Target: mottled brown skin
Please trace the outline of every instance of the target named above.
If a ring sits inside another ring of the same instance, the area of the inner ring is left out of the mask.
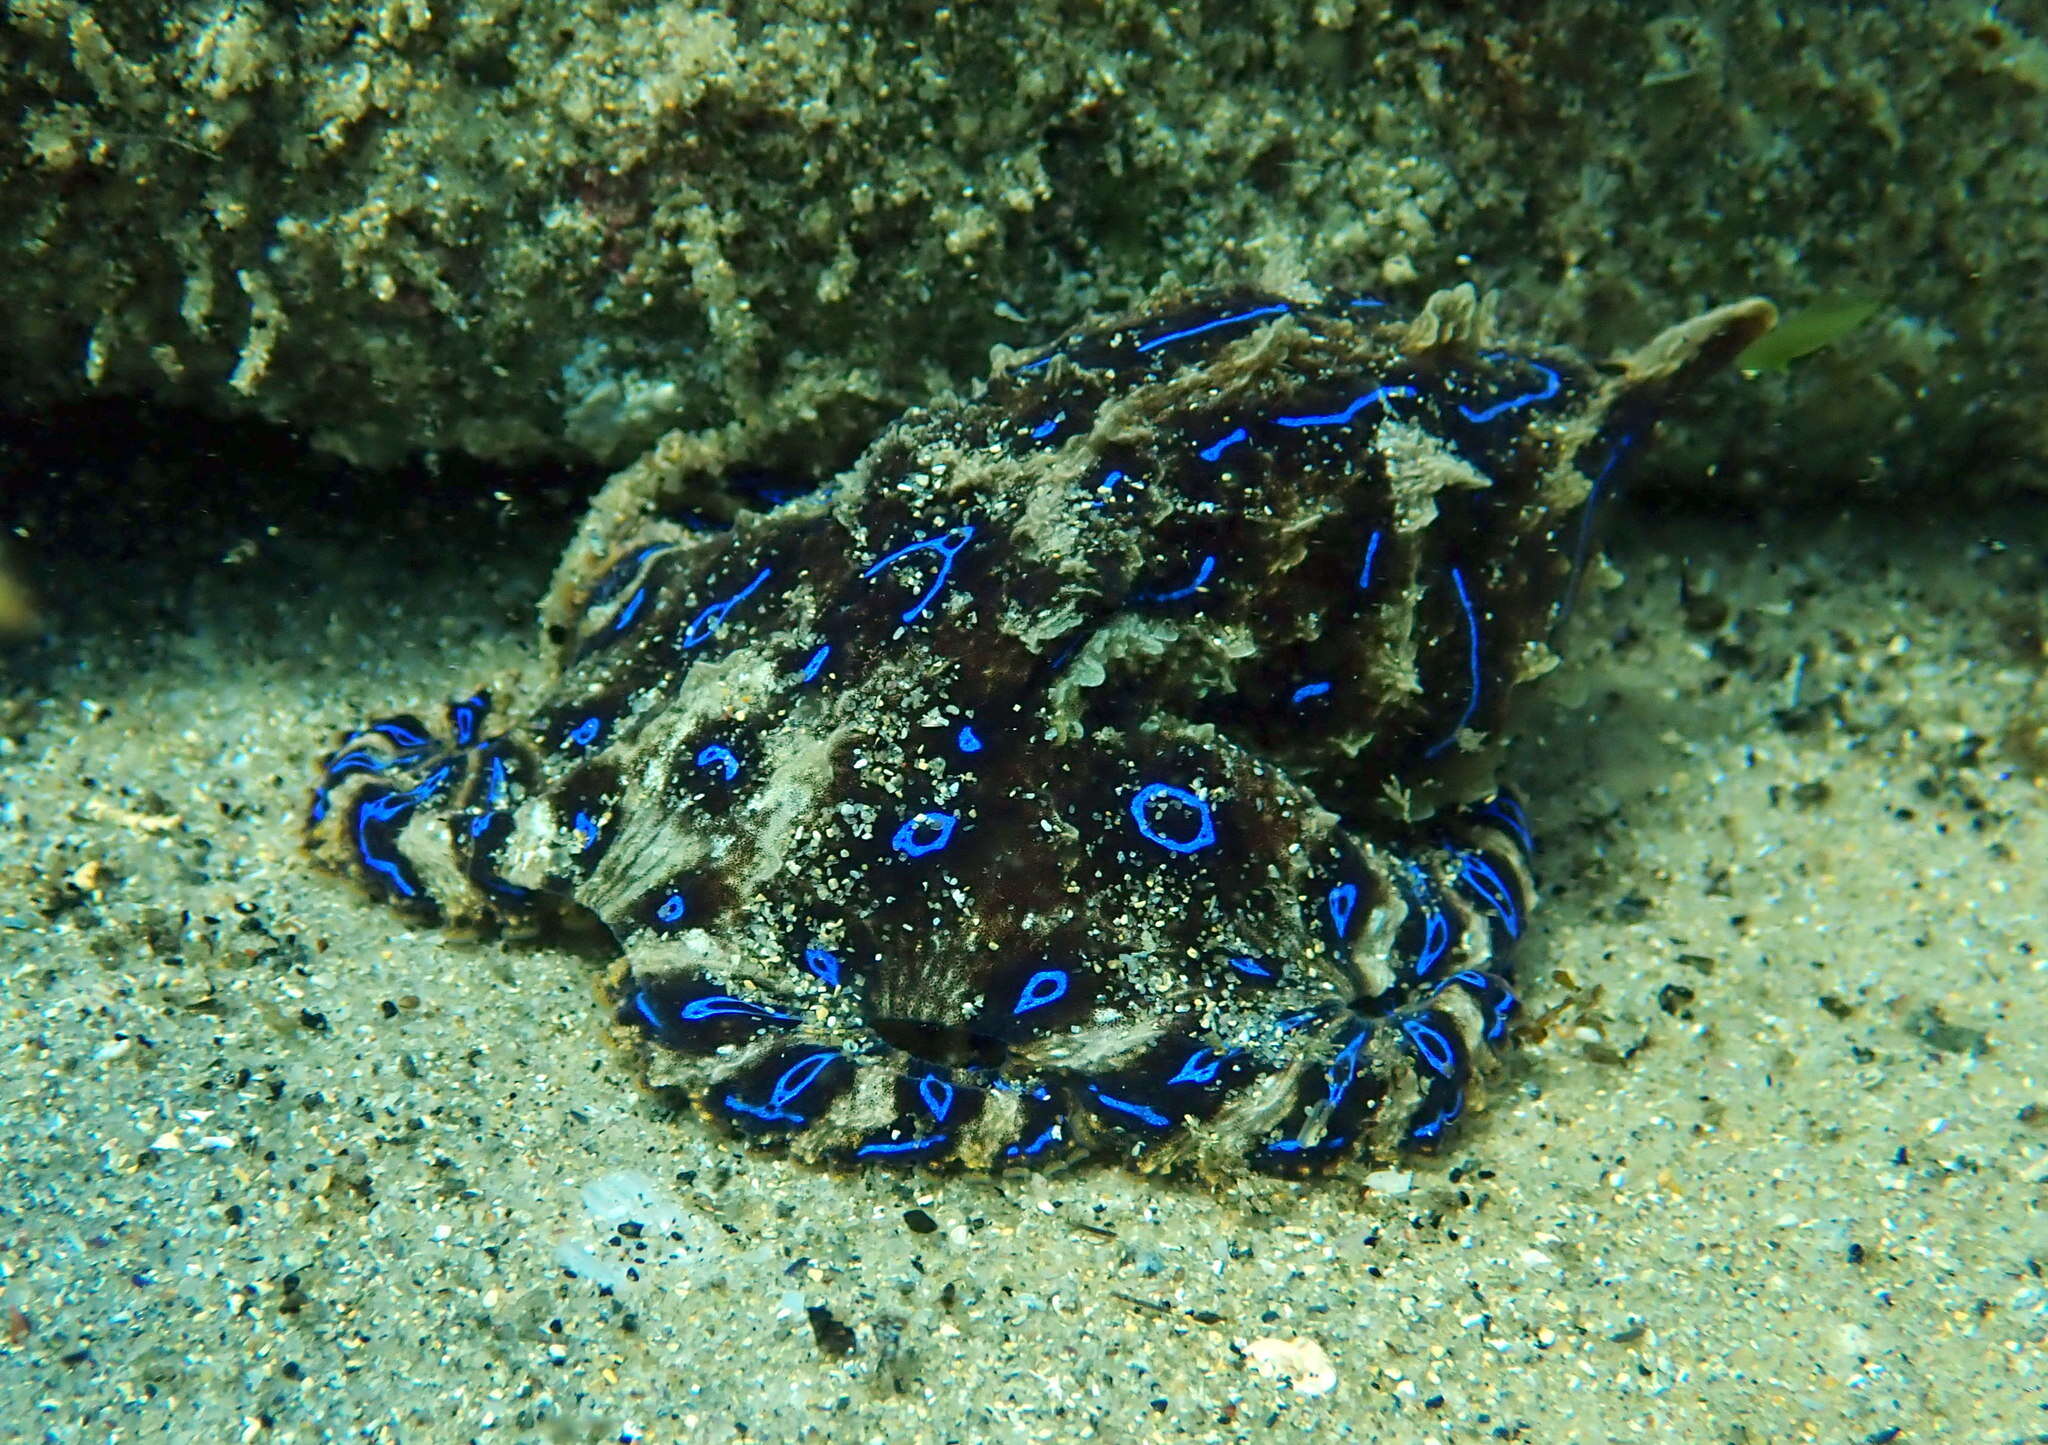
[[[404,907],[475,925],[575,907],[617,941],[619,1016],[656,1083],[683,1088],[725,1123],[817,1159],[995,1165],[1088,1150],[1152,1167],[1303,1169],[1437,1140],[1462,1109],[1473,1062],[1502,1043],[1513,1000],[1511,951],[1533,899],[1525,825],[1490,780],[1513,690],[1542,670],[1584,552],[1590,502],[1662,400],[1769,327],[1765,302],[1715,311],[1604,367],[1554,348],[1498,344],[1468,287],[1401,321],[1362,297],[1315,302],[1251,293],[1190,297],[1071,336],[1000,371],[977,397],[907,414],[829,487],[710,535],[644,513],[629,481],[608,492],[550,594],[551,673],[529,709],[493,733],[464,716],[447,744],[404,717],[354,735],[328,760],[310,836],[316,853]]]

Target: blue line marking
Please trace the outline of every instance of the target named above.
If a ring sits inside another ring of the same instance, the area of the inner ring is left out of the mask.
[[[707,768],[717,765],[722,772],[723,780],[729,783],[735,779],[742,769],[737,757],[729,747],[722,743],[713,742],[705,745],[697,752],[694,760],[697,766]]]
[[[1327,1097],[1332,1108],[1340,1107],[1346,1094],[1357,1078],[1359,1060],[1369,1036],[1367,1029],[1360,1028],[1333,1058],[1325,1071]]]
[[[807,683],[812,682],[823,668],[828,656],[832,649],[830,643],[818,647],[806,662],[801,674],[801,681]]]
[[[1033,440],[1043,440],[1051,436],[1059,427],[1066,417],[1064,408],[1054,416],[1031,429],[1030,435]]]
[[[1349,425],[1366,406],[1383,403],[1392,398],[1411,398],[1421,395],[1416,388],[1403,385],[1382,385],[1353,399],[1344,409],[1336,413],[1293,416],[1278,416],[1272,419],[1279,425],[1294,428]]]
[[[900,1140],[884,1140],[870,1141],[856,1147],[854,1152],[857,1157],[865,1158],[933,1151],[949,1146],[952,1141],[949,1133],[933,1136],[905,1138]]]
[[[725,1106],[768,1122],[784,1122],[802,1125],[809,1122],[808,1117],[791,1111],[788,1107],[816,1082],[818,1074],[842,1056],[835,1050],[826,1050],[806,1057],[789,1067],[778,1077],[766,1105],[755,1105],[729,1092],[724,1097]]]
[[[1246,427],[1238,426],[1222,438],[1199,450],[1198,454],[1204,461],[1214,463],[1231,447],[1247,440],[1249,435]]]
[[[1069,976],[1064,969],[1043,969],[1033,974],[1025,983],[1012,1010],[1013,1016],[1019,1016],[1055,1002],[1066,995],[1070,986]]]
[[[1203,334],[1218,328],[1270,316],[1288,313],[1292,308],[1288,303],[1276,303],[1228,315],[1175,332],[1169,333],[1139,344],[1134,350],[1140,355],[1175,342]]]
[[[1521,807],[1513,797],[1502,792],[1472,810],[1475,816],[1492,818],[1506,828],[1516,839],[1525,855],[1534,855],[1533,836]]]
[[[1020,365],[1014,368],[1013,374],[1019,375],[1039,370],[1047,366],[1057,357],[1061,354],[1057,349],[1035,360]]]
[[[693,648],[717,634],[733,610],[764,583],[771,574],[771,569],[763,567],[750,583],[728,598],[705,607],[686,630],[681,644],[686,649]]]
[[[398,862],[376,856],[371,850],[370,840],[365,836],[366,824],[403,820],[416,807],[416,801],[406,792],[363,801],[357,808],[355,821],[355,840],[359,857],[366,867],[384,877],[401,896],[411,898],[418,896],[418,889],[407,882]]]
[[[1020,1142],[1009,1145],[1005,1150],[1006,1157],[1028,1158],[1046,1149],[1058,1140],[1062,1121],[1056,1120],[1050,1124],[1033,1140],[1028,1144]]]
[[[1243,1050],[1237,1048],[1220,1053],[1206,1046],[1196,1050],[1167,1082],[1169,1088],[1184,1084],[1206,1087],[1216,1081],[1224,1064],[1241,1055]]]
[[[1562,383],[1558,371],[1532,359],[1517,358],[1545,375],[1545,385],[1539,389],[1502,400],[1482,409],[1475,409],[1462,403],[1457,407],[1469,422],[1484,423],[1523,406],[1551,399],[1559,393]],[[1508,353],[1484,353],[1484,359],[1493,361]]]
[[[1250,978],[1265,982],[1270,982],[1278,977],[1277,970],[1254,957],[1239,955],[1232,956],[1227,960],[1230,967]]]
[[[401,760],[395,757],[387,758],[379,756],[364,749],[353,749],[332,758],[327,767],[326,777],[331,781],[352,770],[359,770],[370,773],[379,773]]]
[[[1369,589],[1371,582],[1377,553],[1382,542],[1382,532],[1376,529],[1369,538],[1357,585],[1362,590]]]
[[[1415,973],[1418,978],[1427,977],[1450,947],[1450,928],[1445,916],[1429,899],[1434,887],[1420,866],[1411,862],[1406,866],[1414,892],[1413,901],[1417,910],[1422,913],[1424,922],[1424,940],[1421,954],[1416,963]]]
[[[981,751],[984,745],[970,724],[962,724],[957,735],[957,746],[962,753],[971,754]]]
[[[1327,681],[1318,681],[1301,685],[1293,691],[1290,701],[1293,705],[1298,707],[1310,699],[1328,694],[1332,689],[1332,684]]]
[[[1505,1035],[1507,1022],[1517,1007],[1518,1000],[1513,991],[1483,972],[1465,970],[1451,976],[1445,986],[1453,982],[1463,985],[1476,996],[1476,1001],[1488,1008],[1490,1020],[1483,1035],[1488,1042],[1499,1042]]]
[[[1131,799],[1129,811],[1141,834],[1148,840],[1174,853],[1189,854],[1212,845],[1218,840],[1212,814],[1207,802],[1191,790],[1170,784],[1155,782],[1144,786]],[[1159,832],[1145,815],[1152,804],[1162,798],[1174,800],[1194,810],[1199,820],[1195,835],[1186,839],[1172,839]]]
[[[1481,636],[1479,620],[1465,582],[1461,567],[1452,566],[1450,574],[1466,623],[1468,638],[1468,669],[1470,677],[1470,690],[1464,709],[1449,734],[1426,750],[1423,755],[1427,758],[1435,756],[1449,746],[1464,729],[1477,709],[1481,691]]]
[[[940,554],[940,565],[924,593],[911,607],[901,614],[901,622],[908,625],[924,612],[948,579],[956,556],[975,535],[973,524],[963,523],[940,536],[921,539],[898,548],[873,564],[861,574],[863,579],[870,579],[900,559],[920,551],[931,550]]]
[[[1135,1101],[1121,1098],[1104,1092],[1101,1086],[1091,1082],[1086,1085],[1088,1092],[1101,1104],[1107,1108],[1126,1115],[1151,1128],[1164,1129],[1172,1127],[1173,1121],[1158,1111]]]
[[[1341,940],[1345,939],[1355,910],[1358,891],[1356,885],[1348,882],[1333,887],[1328,894],[1327,905],[1337,937]]]
[[[1204,586],[1216,569],[1216,557],[1207,554],[1202,560],[1192,581],[1178,589],[1154,594],[1137,594],[1136,600],[1147,603],[1171,602],[1190,596]]]
[[[615,615],[608,630],[616,634],[629,627],[643,605],[647,595],[647,590],[644,586],[637,589]]]
[[[820,946],[812,945],[806,948],[804,957],[805,967],[830,988],[840,987],[842,977],[840,960],[834,953]]]
[[[901,824],[892,837],[892,848],[907,857],[920,857],[946,847],[952,839],[957,823],[957,815],[941,811],[925,811],[912,816]],[[918,830],[925,827],[936,828],[935,836],[922,840],[917,837]]]
[[[491,808],[498,808],[504,801],[508,791],[508,768],[503,758],[493,756],[488,767],[485,800]]]

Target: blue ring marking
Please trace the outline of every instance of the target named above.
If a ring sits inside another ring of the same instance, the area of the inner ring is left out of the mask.
[[[1370,535],[1357,584],[1362,591],[1370,588],[1376,556],[1382,542],[1382,532],[1376,528]]]
[[[1239,425],[1229,433],[1197,451],[1202,460],[1212,463],[1217,462],[1228,449],[1249,439],[1249,433],[1245,427]]]
[[[594,744],[602,733],[604,724],[603,719],[593,714],[582,722],[565,737],[564,744],[588,748]]]
[[[1294,428],[1349,425],[1368,405],[1382,404],[1393,398],[1412,398],[1421,395],[1416,388],[1404,385],[1382,385],[1355,398],[1339,412],[1296,416],[1276,416],[1272,420],[1279,425]]]
[[[637,589],[615,615],[607,630],[616,634],[623,631],[630,626],[646,599],[647,588],[643,586]]]
[[[1449,569],[1454,588],[1466,622],[1468,641],[1468,669],[1470,676],[1470,689],[1464,708],[1457,722],[1446,736],[1424,751],[1424,758],[1434,757],[1448,747],[1464,729],[1477,709],[1481,693],[1481,634],[1479,620],[1460,567],[1454,566]]]
[[[1242,975],[1260,981],[1269,982],[1278,978],[1278,971],[1269,965],[1253,957],[1242,955],[1230,956],[1227,961],[1230,966]]]
[[[1483,1037],[1490,1043],[1498,1042],[1505,1036],[1507,1022],[1519,1005],[1519,1000],[1512,990],[1483,972],[1465,969],[1451,976],[1445,986],[1456,981],[1478,996],[1476,1001],[1487,1006],[1489,1018]]]
[[[806,1125],[811,1121],[807,1116],[793,1112],[787,1106],[795,1101],[814,1084],[819,1074],[829,1065],[843,1057],[835,1048],[809,1055],[788,1067],[777,1079],[766,1105],[755,1105],[728,1091],[722,1099],[726,1107],[767,1122]]]
[[[837,955],[819,945],[810,945],[805,949],[804,960],[805,967],[828,987],[839,988],[842,979],[841,964]]]
[[[737,777],[741,770],[740,762],[732,750],[723,743],[714,742],[704,745],[697,753],[694,760],[697,766],[707,768],[716,765],[720,767],[724,781],[729,783]]]
[[[1065,970],[1048,968],[1037,971],[1026,981],[1011,1012],[1015,1018],[1053,1003],[1068,994],[1071,978]]]
[[[1515,837],[1525,855],[1533,855],[1535,850],[1533,836],[1526,819],[1526,815],[1517,801],[1508,794],[1500,793],[1471,809],[1475,816],[1493,818]]]
[[[1486,906],[1498,916],[1511,939],[1519,938],[1523,927],[1521,912],[1511,887],[1487,859],[1475,851],[1467,851],[1460,855],[1459,880]]]
[[[1325,1068],[1325,1079],[1328,1101],[1332,1109],[1341,1107],[1345,1096],[1358,1077],[1358,1064],[1369,1036],[1369,1031],[1361,1026]]]
[[[1213,1084],[1218,1078],[1223,1065],[1242,1055],[1245,1050],[1235,1049],[1219,1052],[1205,1046],[1195,1051],[1166,1083],[1168,1088],[1183,1084],[1202,1086]]]
[[[1088,1092],[1104,1107],[1126,1115],[1151,1128],[1162,1129],[1171,1128],[1174,1121],[1158,1111],[1140,1103],[1108,1094],[1096,1083],[1090,1082],[1085,1085]]]
[[[1439,1029],[1420,1018],[1409,1018],[1401,1021],[1401,1028],[1413,1045],[1419,1057],[1433,1075],[1439,1078],[1449,1079],[1457,1061],[1455,1048]]]
[[[671,926],[681,921],[687,914],[687,901],[680,892],[671,892],[655,910],[654,917],[658,923]]]
[[[1178,600],[1193,594],[1205,585],[1216,569],[1216,558],[1212,555],[1205,555],[1193,580],[1178,589],[1154,594],[1136,594],[1136,600],[1148,603],[1169,602]]]
[[[1562,381],[1557,370],[1529,358],[1515,358],[1545,375],[1545,385],[1537,390],[1507,398],[1482,409],[1475,409],[1460,402],[1458,409],[1468,421],[1477,424],[1491,421],[1501,415],[1527,405],[1551,399],[1561,391]],[[1482,353],[1484,360],[1493,361],[1509,354],[1502,352]]]
[[[818,647],[807,661],[801,673],[801,681],[807,683],[812,682],[823,668],[827,658],[832,649],[830,644],[825,644]]]
[[[701,1022],[723,1017],[740,1017],[753,1018],[772,1023],[792,1024],[798,1021],[795,1014],[731,995],[708,995],[691,1000],[678,1010],[678,1019],[688,1022]]]
[[[981,751],[984,745],[970,724],[962,724],[957,735],[957,746],[962,753],[971,754]]]
[[[1153,782],[1140,789],[1129,803],[1129,811],[1140,832],[1147,840],[1174,853],[1189,854],[1212,845],[1217,841],[1212,812],[1207,802],[1189,789],[1165,783]],[[1199,817],[1199,825],[1193,837],[1182,840],[1168,838],[1157,830],[1147,818],[1146,811],[1159,798],[1169,798],[1194,809]]]
[[[944,1124],[958,1096],[954,1085],[932,1073],[926,1073],[917,1080],[918,1095],[934,1122]]]
[[[467,748],[474,742],[477,731],[489,708],[489,699],[487,694],[480,692],[449,707],[450,724],[454,735],[454,745],[459,748]]]
[[[580,851],[589,851],[600,839],[600,826],[587,812],[579,810],[575,815],[571,829],[583,840]]]
[[[1289,303],[1274,303],[1221,317],[1178,331],[1156,337],[1135,347],[1136,354],[1143,354],[1175,342],[1197,336],[1218,328],[1275,315],[1286,314],[1293,309]]]
[[[923,613],[947,581],[957,555],[976,534],[972,523],[963,523],[940,536],[921,539],[898,548],[873,564],[861,574],[863,579],[871,579],[881,571],[904,557],[925,550],[936,551],[940,556],[940,565],[924,593],[912,606],[901,614],[901,622],[907,625]]]
[[[906,1138],[899,1140],[878,1140],[861,1144],[853,1151],[856,1157],[865,1158],[935,1151],[950,1146],[952,1139],[950,1133],[932,1136]]]
[[[1332,684],[1327,681],[1318,681],[1304,684],[1294,690],[1290,699],[1291,704],[1298,707],[1310,699],[1328,694],[1332,689]]]
[[[1053,417],[1039,424],[1030,430],[1030,435],[1033,440],[1043,440],[1051,436],[1066,418],[1066,413],[1063,408]]]
[[[694,648],[718,633],[733,610],[763,584],[769,578],[772,569],[763,567],[752,581],[731,596],[706,606],[691,623],[684,633],[681,644],[684,649]]]
[[[929,810],[917,814],[904,821],[894,833],[891,843],[895,850],[907,857],[919,857],[944,848],[951,842],[957,823],[957,815],[943,811]],[[915,834],[921,826],[936,827],[936,836],[920,841]]]
[[[1348,882],[1333,887],[1329,892],[1327,900],[1328,909],[1337,937],[1341,940],[1346,938],[1357,900],[1358,890],[1356,885]]]

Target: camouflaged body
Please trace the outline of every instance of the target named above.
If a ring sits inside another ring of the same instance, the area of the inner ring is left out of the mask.
[[[582,910],[618,944],[617,1013],[655,1084],[682,1088],[722,1122],[815,1159],[997,1165],[1090,1150],[1140,1164],[1297,1171],[1437,1141],[1465,1107],[1476,1061],[1502,1046],[1514,1005],[1512,952],[1534,898],[1526,822],[1490,779],[1512,692],[1548,667],[1597,505],[1662,399],[1770,325],[1764,302],[1723,307],[1604,367],[1556,348],[1499,342],[1467,287],[1404,319],[1364,297],[1196,296],[1076,333],[1001,370],[976,397],[906,414],[833,484],[712,534],[653,520],[593,567],[571,561],[545,691],[499,723],[482,693],[455,705],[441,737],[407,715],[362,728],[325,759],[309,835],[315,853],[403,908],[472,926]]]

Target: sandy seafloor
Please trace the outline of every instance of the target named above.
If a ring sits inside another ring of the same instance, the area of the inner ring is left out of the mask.
[[[569,514],[391,512],[337,504],[287,510],[253,529],[190,508],[163,546],[56,558],[49,641],[13,650],[0,717],[0,1280],[0,1437],[32,1440],[1047,1441],[2008,1442],[2048,1440],[2048,792],[2027,730],[2048,721],[2041,646],[2048,508],[1757,519],[1626,512],[1610,549],[1626,579],[1582,608],[1571,663],[1527,712],[1511,770],[1528,794],[1546,897],[1521,964],[1537,1028],[1448,1153],[1374,1175],[1222,1192],[1091,1166],[1048,1175],[823,1174],[744,1147],[644,1096],[604,1033],[593,960],[526,944],[465,944],[411,925],[306,864],[295,845],[312,759],[332,730],[384,711],[430,708],[516,661]]]

